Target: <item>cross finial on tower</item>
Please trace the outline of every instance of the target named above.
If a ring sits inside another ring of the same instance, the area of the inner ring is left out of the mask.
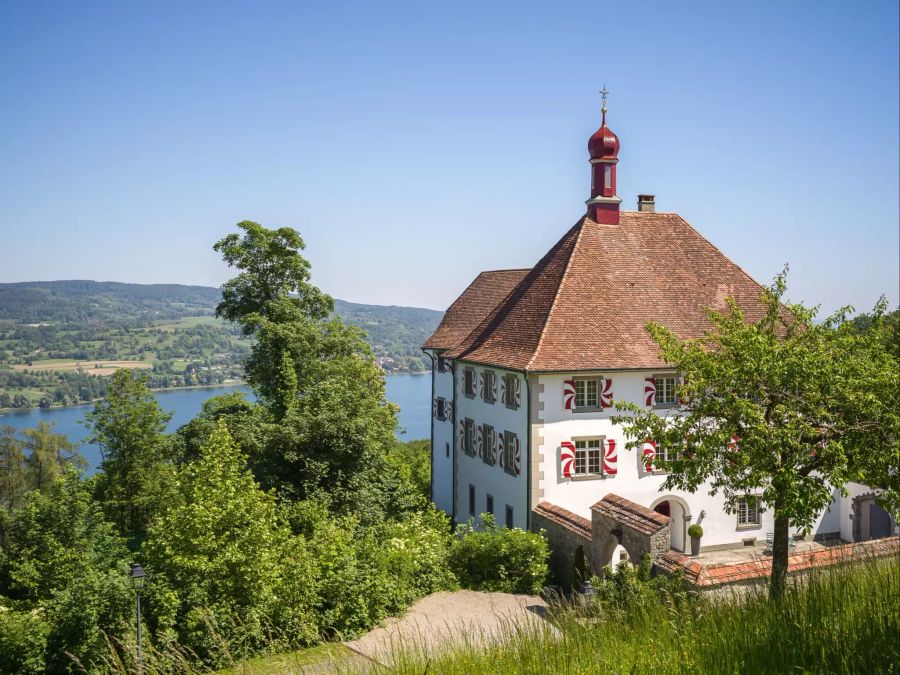
[[[605,124],[605,117],[607,110],[607,98],[609,91],[606,89],[605,82],[600,92],[602,99],[601,111],[603,116],[603,124]]]

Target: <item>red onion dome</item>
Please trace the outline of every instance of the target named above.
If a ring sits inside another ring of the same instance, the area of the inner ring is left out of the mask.
[[[589,140],[588,147],[591,159],[616,159],[620,148],[620,142],[618,138],[606,125],[604,111],[602,126],[593,134]]]

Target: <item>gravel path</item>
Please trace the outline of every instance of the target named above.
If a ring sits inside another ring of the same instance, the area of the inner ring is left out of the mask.
[[[363,657],[371,664],[392,665],[394,652],[399,649],[432,655],[465,642],[484,644],[502,639],[512,626],[540,627],[549,625],[541,618],[546,606],[539,596],[464,591],[440,592],[421,599],[412,605],[405,615],[399,618],[389,618],[378,627],[356,640],[345,642],[344,645]]]

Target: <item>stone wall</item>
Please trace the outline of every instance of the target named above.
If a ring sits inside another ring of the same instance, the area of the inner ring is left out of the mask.
[[[638,566],[646,553],[654,557],[669,550],[669,532],[668,517],[651,511],[647,508],[613,494],[609,494],[592,507],[591,534],[591,559],[594,571],[599,574],[603,567],[611,563],[611,557],[617,545],[621,544],[627,552],[630,561]]]
[[[532,526],[535,531],[545,530],[551,554],[549,561],[552,583],[561,587],[567,593],[575,583],[573,565],[578,546],[582,546],[590,569],[591,542],[590,537],[590,521],[566,510],[543,501],[532,512]]]

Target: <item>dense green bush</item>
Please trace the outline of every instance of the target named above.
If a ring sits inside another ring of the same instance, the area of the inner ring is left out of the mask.
[[[48,671],[56,672],[70,668],[75,657],[88,671],[106,649],[105,633],[124,636],[131,630],[134,599],[128,577],[128,552],[124,542],[92,499],[90,485],[71,472],[66,478],[57,481],[47,495],[34,491],[29,493],[25,506],[10,517],[4,545],[3,567],[0,571],[0,594],[15,601],[19,614],[10,614],[2,628],[5,652],[26,654],[30,663],[37,663],[39,646],[45,642],[44,665]]]
[[[450,565],[463,587],[477,590],[519,593],[539,593],[544,586],[548,573],[549,548],[544,534],[530,532],[519,529],[508,529],[497,525],[492,514],[481,514],[482,528],[477,530],[472,523],[460,525],[450,551]]]
[[[593,577],[592,582],[596,592],[593,598],[593,603],[607,612],[626,611],[642,604],[663,601],[669,604],[681,604],[695,597],[685,589],[682,576],[679,572],[672,576],[652,576],[652,555],[645,554],[639,565],[635,566],[627,562],[620,564],[613,571],[608,565],[599,577]]]
[[[179,500],[168,508],[150,530],[143,547],[149,571],[163,579],[172,593],[161,592],[159,598],[175,599],[178,641],[195,652],[210,665],[219,665],[223,641],[230,654],[249,653],[292,645],[281,643],[281,636],[290,636],[291,643],[308,643],[317,638],[316,624],[309,601],[314,592],[314,574],[304,541],[293,536],[287,526],[279,519],[274,494],[261,491],[244,465],[245,460],[221,421],[201,450],[199,458],[178,471]]]
[[[399,521],[389,520],[373,526],[363,526],[354,517],[330,515],[323,502],[306,501],[285,505],[286,516],[295,532],[305,540],[316,572],[316,612],[320,633],[326,637],[349,637],[366,630],[387,616],[400,612],[416,599],[432,592],[456,588],[456,580],[449,568],[450,528],[447,517],[430,506]]]
[[[7,673],[35,674],[44,672],[46,666],[47,644],[51,628],[44,619],[42,609],[38,607],[28,610],[18,610],[7,606],[0,600],[0,672]]]

